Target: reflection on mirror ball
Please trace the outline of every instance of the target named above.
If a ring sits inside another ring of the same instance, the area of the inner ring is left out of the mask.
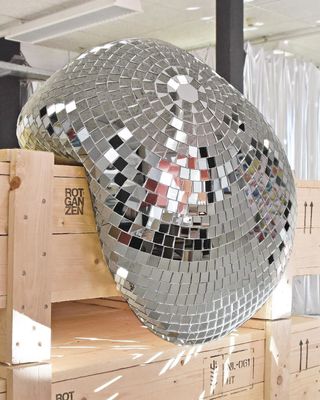
[[[57,156],[82,163],[87,171],[100,237],[107,262],[122,293],[137,316],[155,333],[165,339],[178,344],[202,343],[225,335],[251,317],[267,299],[282,275],[291,249],[295,222],[296,203],[293,177],[285,154],[277,138],[256,108],[208,66],[187,52],[162,41],[131,39],[110,43],[87,51],[54,75],[30,98],[19,117],[17,133],[21,146],[30,149],[53,151]]]

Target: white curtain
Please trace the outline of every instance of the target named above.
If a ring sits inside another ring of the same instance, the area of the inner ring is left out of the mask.
[[[320,179],[320,71],[311,63],[292,57],[288,57],[284,54],[275,54],[261,48],[254,48],[248,43],[244,74],[244,87],[245,95],[262,113],[273,128],[280,139],[287,153],[292,168],[295,172],[296,177],[300,179]]]

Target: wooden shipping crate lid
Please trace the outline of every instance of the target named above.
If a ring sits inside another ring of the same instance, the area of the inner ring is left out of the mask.
[[[308,188],[313,189],[311,188],[320,189],[320,181],[316,180],[295,180],[295,184],[297,188]]]
[[[320,331],[320,317],[314,316],[307,316],[301,317],[303,316],[298,316],[296,317],[292,317],[292,321],[291,330],[292,334],[300,332],[304,332],[313,329],[319,329]],[[319,339],[320,341],[320,336]]]
[[[164,361],[176,356],[184,350],[194,355],[204,352],[226,348],[231,353],[236,345],[265,340],[265,331],[246,328],[239,328],[229,335],[223,338],[204,345],[189,346],[181,347],[167,342],[158,337],[145,328],[125,303],[121,302],[119,307],[111,302],[109,307],[101,305],[75,302],[53,304],[52,317],[52,350],[53,382],[131,367],[154,361]]]

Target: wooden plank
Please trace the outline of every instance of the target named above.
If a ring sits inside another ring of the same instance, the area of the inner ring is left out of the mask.
[[[97,233],[91,233],[87,234],[79,234],[51,235],[52,254],[55,255],[51,262],[50,270],[51,290],[51,302],[57,302],[69,300],[90,299],[101,297],[106,297],[119,296],[117,289],[110,271],[105,263]],[[0,236],[0,296],[5,296],[7,293],[7,236]],[[6,305],[4,301],[0,305],[0,309]]]
[[[53,233],[88,233],[97,231],[95,219],[93,211],[91,198],[86,178],[54,178],[54,185],[53,216]],[[79,167],[68,167],[71,168],[81,168]]]
[[[293,334],[313,329],[320,329],[320,317],[314,316],[305,317],[299,316],[295,316],[291,318],[292,322],[292,326],[291,330]]]
[[[60,303],[53,305],[52,322],[53,330],[52,347],[53,382],[63,381],[83,376],[87,376],[137,366],[145,363],[157,354],[155,361],[165,361],[177,356],[182,351],[186,351],[189,356],[190,360],[197,358],[200,353],[213,351],[220,354],[223,348],[228,348],[228,352],[235,352],[235,346],[244,345],[249,349],[256,346],[251,342],[262,343],[256,345],[264,347],[265,332],[261,330],[241,328],[223,338],[205,345],[178,347],[161,339],[142,326],[140,322],[127,306],[127,310],[112,309],[108,307],[68,302],[70,303]]]
[[[11,159],[11,151],[13,150],[5,149],[0,149],[0,162],[9,162]]]
[[[295,183],[297,188],[304,188],[308,189],[312,188],[316,189],[320,189],[320,181],[316,180],[317,181],[311,180],[296,180]]]
[[[320,318],[311,318],[296,317],[292,319],[291,349],[290,354],[290,373],[297,373],[316,367],[320,367]]]
[[[80,398],[99,400],[105,400],[119,393],[119,398],[134,400],[147,399],[163,399],[174,400],[178,399],[221,398],[221,395],[230,395],[230,398],[242,398],[230,394],[239,393],[247,399],[256,398],[251,396],[251,392],[257,384],[247,384],[253,381],[261,381],[263,377],[263,340],[258,345],[255,341],[257,353],[255,358],[256,362],[255,367],[249,366],[232,371],[233,375],[229,376],[227,372],[231,366],[246,360],[241,358],[247,356],[241,355],[250,345],[236,346],[233,352],[229,353],[228,349],[223,349],[219,352],[200,353],[185,364],[186,357],[181,349],[177,348],[176,356],[168,360],[143,364],[130,368],[125,368],[112,372],[107,372],[89,376],[81,377],[77,379],[58,382],[53,382],[53,395],[60,399],[66,393],[73,393],[74,398]],[[212,366],[216,359],[220,359],[219,366],[223,369],[212,371]],[[263,397],[262,387],[260,393]],[[214,379],[212,374],[216,373]]]
[[[38,364],[30,365],[26,365],[9,368],[9,371],[7,381],[7,395],[6,400],[28,400],[32,399],[51,400],[51,364]]]
[[[2,393],[6,392],[6,380],[1,378],[0,379],[0,393]]]
[[[91,233],[87,234],[52,235],[53,254],[55,254],[52,265],[52,272],[51,276],[52,288],[52,302],[71,300],[86,299],[100,297],[119,296],[117,289],[112,276],[108,268],[105,263],[101,248],[100,242],[96,233]]]
[[[297,228],[305,228],[308,233],[310,230],[310,224],[314,228],[320,228],[320,189],[319,184],[317,188],[297,187],[297,201],[298,205]],[[313,204],[312,219],[311,218],[311,203]]]
[[[0,162],[0,175],[9,175],[10,167],[9,163],[7,162]]]
[[[14,183],[9,195],[8,261],[6,318],[1,318],[0,355],[0,361],[12,364],[50,359],[50,302],[49,257],[50,253],[49,240],[51,229],[52,190],[53,170],[53,156],[49,153],[12,150],[10,154],[10,181]]]
[[[320,378],[319,380],[320,372],[320,368],[316,367],[311,369],[290,375],[290,400],[316,400],[320,398]]]
[[[292,267],[295,275],[307,275],[320,274],[320,259],[319,255],[320,247],[320,228],[313,228],[312,233],[306,232],[302,229],[296,229],[293,250],[291,257],[292,263]]]
[[[7,235],[8,231],[8,209],[9,205],[8,201],[9,197],[9,176],[5,175],[0,175],[0,235]]]
[[[7,294],[7,277],[8,257],[8,240],[7,236],[0,236],[0,296],[3,296]]]
[[[261,400],[262,388],[260,387],[258,398],[254,389],[255,384],[263,381],[264,367],[264,332],[255,330],[241,329],[225,338],[205,345],[178,347],[162,340],[144,328],[129,310],[113,310],[103,306],[96,306],[79,303],[64,303],[53,306],[53,394],[58,398],[72,391],[75,398],[83,398],[99,400],[108,398],[118,392],[120,398],[141,399],[161,399],[165,397],[169,399],[186,398],[199,398],[204,391],[203,398],[208,398],[209,393],[205,393],[209,386],[212,373],[216,371],[217,379],[214,398],[222,394],[238,393],[236,398],[241,398],[239,392],[251,400],[250,392],[255,393],[254,399]]]
[[[89,304],[98,305],[105,307],[108,307],[113,309],[124,310],[128,309],[128,305],[126,301],[119,295],[118,297],[108,298],[104,298],[80,300],[81,303]]]
[[[54,177],[75,178],[87,178],[86,173],[84,168],[80,166],[59,165],[55,165],[54,168]]]
[[[54,166],[56,177],[54,180],[54,199],[53,222],[53,233],[79,233],[96,232],[96,226],[94,214],[92,208],[92,204],[85,173],[84,168],[77,166],[59,166]],[[8,174],[10,164],[0,162],[0,235],[8,234],[8,210],[9,178]],[[67,205],[74,202],[84,201],[83,213],[81,213],[77,207],[71,207]],[[74,196],[69,196],[68,189],[73,189]]]
[[[291,326],[291,322],[288,318],[283,320],[273,321],[266,321],[266,340],[265,363],[265,377],[264,381],[265,385],[265,395],[264,400],[269,400],[273,399],[282,400],[287,400],[289,397],[289,384],[290,380],[289,367],[290,341],[288,339],[290,336]]]
[[[0,309],[2,309],[6,307],[7,297],[5,296],[0,296]]]

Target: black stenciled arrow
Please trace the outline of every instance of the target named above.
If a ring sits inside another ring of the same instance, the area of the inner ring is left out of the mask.
[[[306,216],[307,206],[307,202],[305,202],[304,205],[304,234],[306,230]]]
[[[314,206],[312,201],[311,200],[310,207],[311,210],[310,215],[310,228],[309,232],[311,235],[312,229],[312,224],[313,210],[313,206]]]
[[[306,342],[306,369],[308,369],[308,364],[309,348],[309,339],[307,339]]]
[[[299,368],[299,372],[301,372],[302,368],[302,357],[303,343],[301,339],[299,344],[300,348],[300,361]]]

